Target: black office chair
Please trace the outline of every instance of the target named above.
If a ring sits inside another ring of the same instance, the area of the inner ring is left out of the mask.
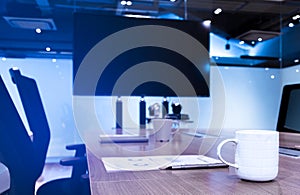
[[[20,71],[17,69],[10,69],[12,80],[16,85],[23,105],[24,109],[30,128],[33,133],[33,137],[31,141],[25,129],[25,128],[11,100],[2,80],[2,84],[0,81],[0,102],[6,105],[9,115],[0,112],[0,122],[1,124],[1,119],[6,119],[10,126],[4,126],[0,124],[0,135],[4,134],[4,138],[10,136],[4,144],[13,140],[11,145],[2,150],[0,148],[0,160],[3,160],[8,167],[10,171],[12,179],[10,194],[34,194],[34,186],[36,181],[41,174],[44,166],[50,138],[50,132],[46,116],[43,107],[36,83],[33,79],[21,75]],[[61,160],[62,165],[73,165],[72,176],[69,178],[55,180],[45,184],[39,188],[37,194],[90,194],[88,177],[82,179],[81,175],[87,174],[87,162],[85,152],[85,146],[82,144],[78,145],[67,146],[67,149],[76,149],[75,158]],[[5,130],[8,131],[11,125],[14,127],[12,133],[14,134],[5,134]],[[12,152],[14,146],[19,150]],[[19,162],[14,165],[13,161]],[[15,155],[9,155],[11,152]]]
[[[27,195],[34,194],[35,183],[41,174],[44,166],[47,151],[50,138],[50,133],[47,121],[42,104],[35,81],[31,79],[25,79],[22,83],[22,89],[20,94],[23,104],[25,112],[30,128],[33,133],[32,139],[28,134],[9,94],[1,77],[0,78],[0,154],[0,161],[8,167],[11,179],[9,194],[14,195],[26,194]]]
[[[90,188],[89,179],[87,175],[88,171],[86,155],[86,149],[84,144],[78,144],[76,145],[70,145],[66,146],[66,149],[71,150],[75,150],[75,157],[71,157],[60,160],[60,164],[64,166],[72,166],[72,173],[70,178],[62,178],[50,181],[42,185],[37,191],[36,195],[51,195],[55,194],[62,195],[90,195]]]

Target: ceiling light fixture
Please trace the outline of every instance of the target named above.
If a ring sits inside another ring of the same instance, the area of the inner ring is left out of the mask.
[[[291,18],[294,20],[300,19],[300,15],[298,14],[294,16]]]
[[[132,1],[128,0],[130,1],[123,0],[119,3],[123,6],[127,6],[125,5],[130,6],[133,4]]]
[[[132,1],[127,1],[126,4],[127,6],[131,6],[132,5]]]
[[[218,15],[219,14],[223,11],[222,10],[221,8],[217,8],[214,12],[214,14]]]
[[[125,17],[139,18],[153,18],[153,16],[142,15],[136,14],[124,14]]]
[[[39,34],[43,31],[39,28],[36,28],[35,31],[38,35]]]
[[[127,2],[124,0],[123,0],[119,3],[124,6],[124,4],[125,6]]]
[[[45,49],[48,53],[49,51],[50,53],[51,49],[50,47],[46,47]]]
[[[203,24],[205,27],[210,27],[211,23],[211,20],[205,20],[204,19]]]
[[[57,30],[53,19],[51,18],[29,18],[17,17],[13,17],[3,16],[3,17],[10,26],[15,28],[30,29],[34,29],[34,30],[38,28],[45,30]]]
[[[288,25],[290,28],[294,27],[294,25],[291,21]]]

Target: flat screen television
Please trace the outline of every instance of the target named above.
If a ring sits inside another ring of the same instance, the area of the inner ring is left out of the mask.
[[[205,97],[209,97],[209,82],[210,74],[209,55],[208,51],[209,47],[209,28],[205,27],[201,22],[184,20],[132,18],[112,15],[104,15],[81,13],[75,13],[74,18],[74,42],[73,65],[73,94],[80,96],[179,96],[189,97],[192,96]]]
[[[282,96],[279,113],[277,127],[277,131],[279,131],[279,142],[280,147],[282,147],[300,150],[300,84],[291,84],[289,85],[285,85],[283,88]]]

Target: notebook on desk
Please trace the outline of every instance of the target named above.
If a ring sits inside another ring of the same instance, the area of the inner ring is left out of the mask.
[[[126,134],[114,134],[110,135],[104,134],[103,135],[99,135],[99,142],[102,143],[133,143],[148,142],[148,137],[142,135]]]
[[[107,172],[126,171],[142,171],[150,170],[173,169],[180,169],[203,168],[210,168],[227,167],[227,165],[217,159],[202,155],[165,155],[161,156],[154,156],[132,157],[105,157],[101,159],[105,167]]]
[[[183,155],[181,156],[180,156],[174,160],[169,164],[164,167],[160,167],[160,169],[183,169],[200,168],[204,168],[223,167],[227,167],[228,165],[217,159],[203,155]]]
[[[279,147],[279,153],[283,155],[292,156],[290,157],[300,158],[300,150],[292,149],[294,148]]]
[[[195,131],[197,132],[183,131],[182,133],[187,135],[199,138],[210,137],[218,137],[218,135],[212,135],[207,133],[201,132]]]

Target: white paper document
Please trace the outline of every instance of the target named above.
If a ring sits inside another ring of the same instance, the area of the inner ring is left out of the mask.
[[[154,156],[132,157],[108,157],[102,158],[105,167],[107,172],[120,171],[144,171],[148,170],[171,169],[176,169],[199,168],[225,167],[227,166],[219,160],[209,157],[202,155],[168,155],[164,156]]]
[[[99,139],[100,143],[131,143],[148,142],[148,137],[139,135],[124,134],[118,135],[119,134],[115,134],[113,135],[99,135]]]

